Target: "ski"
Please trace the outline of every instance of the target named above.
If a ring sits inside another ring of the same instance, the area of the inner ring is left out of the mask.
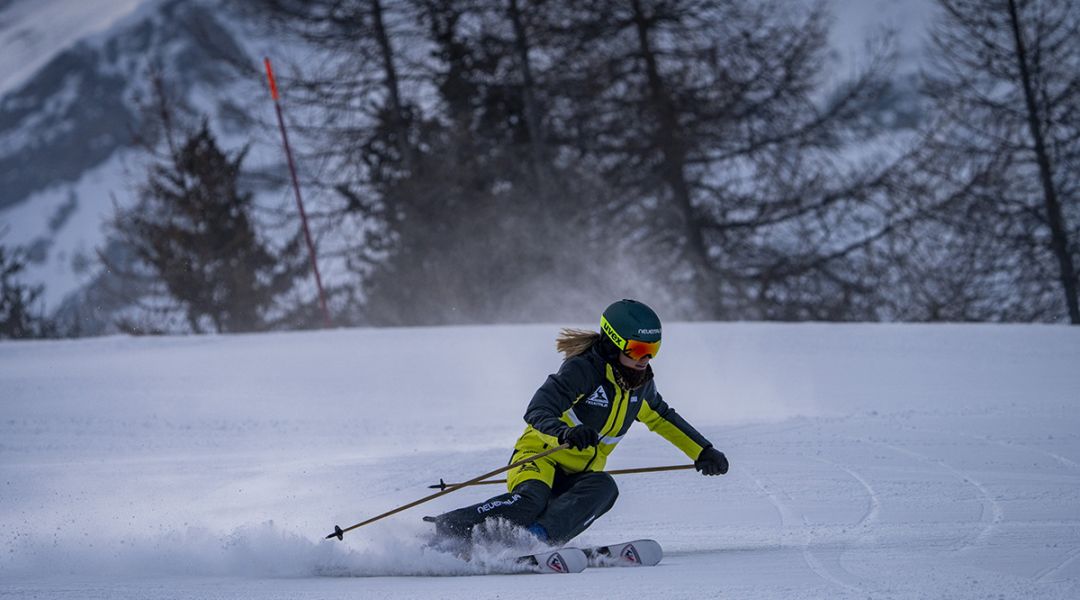
[[[663,550],[659,543],[654,540],[645,539],[603,546],[590,547],[583,550],[587,558],[588,567],[627,566],[653,566],[659,563],[663,557]]]
[[[584,571],[589,564],[589,560],[583,550],[576,548],[561,548],[556,550],[521,556],[515,561],[520,564],[526,565],[536,572],[546,574],[577,573]]]

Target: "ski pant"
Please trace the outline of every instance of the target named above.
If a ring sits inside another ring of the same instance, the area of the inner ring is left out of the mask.
[[[546,531],[549,543],[562,544],[579,535],[597,518],[612,508],[618,496],[618,489],[612,476],[603,472],[585,472],[567,475],[558,470],[551,488],[542,480],[531,479],[516,485],[512,491],[489,499],[483,502],[444,513],[435,519],[437,530],[443,534],[460,537],[467,537],[474,527],[489,518],[500,518],[521,527],[540,526]]]

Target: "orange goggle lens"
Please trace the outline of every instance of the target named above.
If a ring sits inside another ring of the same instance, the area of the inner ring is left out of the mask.
[[[640,360],[647,356],[655,358],[658,353],[660,346],[660,342],[646,342],[635,340],[627,340],[622,352],[634,360]]]

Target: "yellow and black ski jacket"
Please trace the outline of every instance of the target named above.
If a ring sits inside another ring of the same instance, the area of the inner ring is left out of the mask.
[[[613,368],[594,346],[582,354],[565,360],[558,372],[549,376],[533,397],[524,416],[527,426],[515,446],[514,460],[559,445],[558,436],[570,427],[585,424],[599,432],[600,440],[597,446],[583,450],[567,449],[549,456],[559,468],[566,473],[604,470],[607,458],[627,432],[636,419],[680,449],[692,460],[696,460],[703,449],[713,445],[664,402],[651,377],[637,389],[629,390],[620,385]],[[510,472],[509,489],[525,479],[542,478],[533,468],[519,472],[520,468]]]

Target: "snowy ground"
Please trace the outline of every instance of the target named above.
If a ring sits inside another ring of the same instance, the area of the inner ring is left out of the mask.
[[[248,336],[85,340],[0,344],[0,598],[518,598],[543,592],[544,598],[1078,598],[1080,589],[1080,328],[1035,326],[675,325],[666,328],[664,351],[655,364],[664,397],[729,455],[733,470],[724,478],[705,478],[691,472],[622,476],[617,506],[581,537],[585,543],[652,536],[668,550],[663,564],[653,569],[594,569],[575,576],[473,575],[485,569],[417,550],[426,526],[418,517],[481,499],[498,488],[473,488],[353,532],[344,543],[320,539],[336,524],[351,524],[427,494],[426,484],[476,475],[505,463],[532,390],[559,364],[551,345],[555,326],[364,330]],[[676,449],[638,425],[613,455],[609,468],[685,463]]]
[[[60,52],[85,37],[106,29],[135,10],[145,0],[5,0],[0,3],[0,96],[21,84],[37,70]]]

